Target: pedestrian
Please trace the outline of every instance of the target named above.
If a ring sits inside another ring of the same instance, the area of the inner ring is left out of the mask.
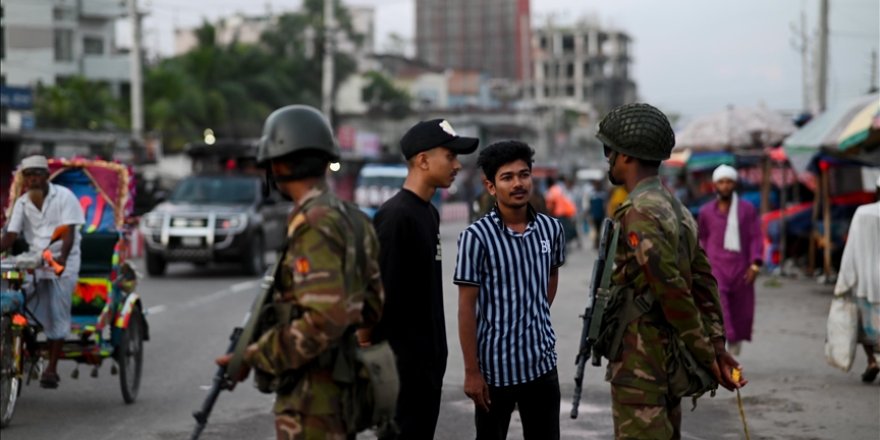
[[[589,215],[593,232],[593,248],[598,250],[600,238],[602,222],[606,216],[606,208],[608,193],[603,189],[602,184],[599,180],[592,181],[593,189],[590,195],[589,202]]]
[[[13,246],[20,233],[28,244],[30,251],[40,252],[47,248],[52,251],[54,260],[65,269],[58,275],[48,268],[42,268],[35,271],[36,281],[27,285],[26,290],[32,291],[28,296],[27,307],[34,315],[42,327],[48,343],[48,363],[40,378],[40,387],[53,389],[58,387],[60,380],[57,370],[57,363],[63,352],[64,341],[70,333],[72,296],[77,283],[81,262],[80,244],[81,240],[80,228],[85,222],[84,213],[75,195],[68,188],[48,182],[50,175],[47,157],[37,155],[23,158],[20,168],[28,191],[16,200],[5,233],[0,241],[0,253]],[[49,246],[55,232],[60,226],[64,232],[60,239],[60,245]]]
[[[440,408],[442,385],[447,363],[447,342],[443,303],[442,260],[438,210],[430,201],[439,188],[450,188],[462,166],[457,155],[475,152],[479,139],[458,136],[448,121],[437,119],[416,123],[400,140],[401,151],[407,162],[407,176],[402,189],[380,207],[375,216],[374,222],[380,245],[380,266],[386,297],[382,318],[371,334],[374,342],[388,340],[396,355],[400,386],[396,416],[400,439],[433,439]]]
[[[505,140],[491,145],[479,153],[478,163],[487,178],[489,190],[498,201],[491,212],[471,225],[460,234],[454,282],[459,288],[459,334],[465,366],[464,392],[474,401],[477,440],[505,439],[513,410],[517,406],[522,422],[524,439],[559,439],[560,393],[556,364],[555,334],[551,325],[549,310],[556,294],[559,267],[566,260],[562,226],[557,220],[536,212],[529,203],[533,185],[531,174],[534,152],[526,143]]]
[[[698,218],[698,227],[700,244],[705,250],[712,268],[712,272],[718,283],[718,289],[724,315],[725,331],[729,351],[736,356],[740,353],[742,341],[751,341],[755,309],[755,291],[754,284],[763,263],[763,239],[758,211],[752,204],[739,198],[736,191],[737,181],[737,170],[728,165],[721,165],[714,170],[712,177],[717,197],[700,208]]]
[[[862,346],[867,358],[867,366],[861,378],[864,383],[872,383],[880,372],[875,354],[880,340],[880,177],[876,184],[875,202],[860,206],[853,216],[842,258],[834,295],[854,294],[859,310],[859,324],[858,341]]]
[[[577,237],[576,231],[575,218],[577,209],[575,204],[569,196],[566,186],[566,180],[564,176],[558,180],[552,176],[548,176],[546,180],[548,188],[545,197],[545,201],[549,214],[558,220],[563,228],[566,245]]]
[[[276,378],[279,383],[274,407],[276,433],[278,440],[325,439],[344,439],[349,429],[343,418],[343,390],[333,378],[333,361],[337,347],[345,344],[344,338],[354,338],[355,328],[360,343],[369,344],[365,330],[376,323],[381,315],[383,295],[378,263],[378,241],[367,217],[351,205],[344,205],[328,188],[325,176],[330,163],[339,159],[339,151],[328,122],[316,109],[301,105],[292,105],[275,110],[266,120],[258,153],[260,163],[267,166],[279,190],[294,201],[295,207],[290,217],[280,270],[275,278],[273,302],[279,322],[267,330],[245,353],[245,364]],[[358,261],[358,266],[346,272],[345,261]],[[217,359],[217,364],[226,365],[231,358],[230,354]],[[245,380],[246,370],[236,380]],[[283,310],[295,311],[284,316]]]
[[[730,390],[744,385],[745,381],[733,382],[731,370],[739,365],[725,349],[723,320],[715,282],[707,259],[697,240],[697,226],[692,216],[660,182],[659,163],[669,157],[675,141],[673,132],[666,115],[648,104],[627,104],[614,109],[601,120],[597,137],[603,144],[609,164],[609,179],[612,184],[624,186],[629,195],[613,214],[620,235],[613,256],[613,270],[610,281],[611,297],[600,321],[602,330],[594,348],[609,360],[606,378],[611,383],[612,409],[615,437],[619,439],[678,439],[681,435],[681,398],[714,389],[712,378]],[[699,379],[698,388],[691,388],[693,378]]]

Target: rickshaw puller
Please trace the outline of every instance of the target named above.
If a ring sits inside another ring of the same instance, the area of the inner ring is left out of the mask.
[[[28,242],[31,251],[41,251],[49,247],[52,235],[58,226],[68,226],[61,238],[60,252],[53,252],[55,261],[66,268],[59,276],[48,268],[36,270],[36,282],[25,289],[32,292],[28,301],[28,308],[42,325],[48,342],[49,363],[40,380],[40,385],[45,388],[57,388],[60,379],[57,373],[57,362],[61,355],[64,341],[70,332],[71,322],[71,301],[80,268],[80,233],[78,227],[85,223],[84,214],[76,197],[69,189],[49,183],[50,176],[47,158],[38,155],[23,158],[20,168],[28,191],[16,200],[5,233],[0,240],[0,253],[10,248],[20,234]]]

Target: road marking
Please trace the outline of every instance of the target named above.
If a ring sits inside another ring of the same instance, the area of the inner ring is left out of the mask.
[[[212,293],[195,299],[181,305],[177,310],[184,310],[201,306],[206,304],[232,295],[239,292],[244,291],[251,287],[255,287],[259,285],[259,280],[253,280],[234,285],[229,288],[218,291]]]
[[[149,308],[146,310],[146,314],[149,315],[154,315],[162,312],[168,309],[165,305],[160,304]]]
[[[245,281],[247,282],[242,282],[234,285],[229,288],[234,292],[238,292],[249,289],[253,287],[254,287],[255,282],[253,281]]]

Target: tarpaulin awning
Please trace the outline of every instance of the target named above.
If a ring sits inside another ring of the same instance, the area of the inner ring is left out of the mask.
[[[841,137],[856,120],[861,120],[866,111],[870,113],[870,108],[876,109],[880,100],[880,94],[871,94],[848,101],[829,108],[826,112],[818,116],[792,135],[785,139],[783,146],[792,165],[799,174],[805,171],[815,155],[821,151],[841,153],[859,143],[848,141],[844,150],[840,148]],[[869,154],[863,157],[854,157],[854,159],[873,163],[875,156]],[[854,136],[860,136],[856,129]]]

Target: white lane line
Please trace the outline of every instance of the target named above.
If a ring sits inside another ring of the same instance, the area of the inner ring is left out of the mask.
[[[255,283],[255,281],[245,281],[247,282],[242,282],[231,286],[230,289],[234,292],[240,292],[240,291],[249,289],[254,287]]]
[[[212,293],[195,299],[183,304],[176,309],[180,310],[184,310],[204,305],[211,302],[227,297],[239,292],[247,290],[249,288],[258,286],[259,280],[254,280],[237,284],[229,288],[218,291]]]
[[[147,315],[154,315],[162,312],[168,309],[165,305],[160,304],[155,306],[154,306],[147,309],[146,312]]]

